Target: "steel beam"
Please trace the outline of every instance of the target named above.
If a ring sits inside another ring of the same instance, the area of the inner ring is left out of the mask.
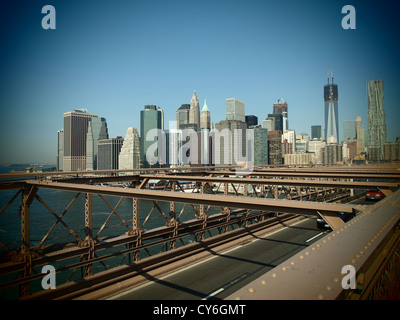
[[[156,201],[163,201],[167,202],[174,201],[182,203],[199,204],[256,210],[266,211],[265,210],[283,213],[310,215],[314,216],[318,215],[317,211],[338,212],[352,212],[355,206],[344,204],[329,204],[317,202],[305,202],[285,200],[261,198],[250,198],[234,196],[229,196],[202,194],[196,194],[195,198],[192,194],[181,192],[175,192],[134,189],[73,184],[50,182],[27,181],[26,183],[40,188],[45,188],[62,190],[66,191],[87,192],[117,196],[134,197]]]
[[[395,174],[393,173],[379,173],[381,174],[368,172],[360,173],[358,171],[352,172],[338,172],[334,173],[330,172],[307,172],[295,171],[297,172],[289,171],[259,171],[255,170],[250,173],[246,172],[242,172],[243,176],[271,177],[304,178],[314,178],[321,179],[319,178],[336,179],[355,179],[366,180],[364,179],[373,180],[400,180],[400,173]],[[233,172],[231,171],[219,171],[218,174],[235,175],[241,175],[240,171]]]
[[[222,166],[197,166],[169,168],[145,168],[129,169],[107,170],[83,171],[62,171],[40,172],[30,172],[12,173],[0,174],[0,180],[5,179],[23,178],[40,177],[40,178],[61,176],[78,177],[86,177],[102,175],[114,176],[118,176],[120,173],[125,174],[134,173],[132,176],[138,172],[149,172],[188,171],[200,171],[209,170],[213,171],[224,170],[231,168],[235,168],[238,166],[227,165]]]
[[[344,221],[335,213],[323,211],[318,211],[318,213],[328,224],[332,229],[333,230],[335,230],[344,225]]]
[[[255,178],[233,177],[205,177],[183,176],[161,175],[142,175],[142,177],[153,179],[167,180],[172,181],[180,181],[184,180],[189,181],[205,182],[226,183],[255,184],[253,185],[274,185],[281,186],[285,185],[292,186],[308,186],[317,187],[340,188],[362,189],[381,188],[397,188],[400,183],[378,182],[369,182],[347,181],[329,181],[307,180],[276,179],[263,179]]]
[[[32,267],[32,260],[30,242],[30,206],[32,203],[38,190],[37,186],[31,186],[23,190],[22,195],[22,203],[20,207],[21,227],[21,254],[20,258],[24,261],[24,270],[20,274],[23,278],[30,276]],[[30,285],[31,284],[27,283],[20,286],[20,292],[21,296],[26,296],[30,294]]]

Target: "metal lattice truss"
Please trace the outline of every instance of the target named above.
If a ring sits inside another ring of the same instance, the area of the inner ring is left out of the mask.
[[[354,170],[350,172],[328,170],[321,172],[314,169],[298,171],[281,169],[273,171],[263,170],[243,173],[220,170],[191,171],[186,168],[180,172],[177,170],[155,174],[118,175],[114,172],[101,172],[101,177],[85,173],[73,178],[60,175],[49,178],[47,174],[35,180],[17,180],[0,182],[0,190],[17,189],[15,194],[0,211],[1,216],[17,198],[21,196],[21,204],[19,208],[21,240],[20,247],[10,250],[5,243],[0,245],[5,249],[0,266],[0,275],[16,274],[16,279],[0,284],[0,290],[19,285],[21,296],[29,296],[32,292],[30,283],[42,277],[37,268],[44,265],[68,260],[56,272],[69,272],[67,282],[77,277],[76,271],[81,269],[81,279],[88,279],[96,273],[94,265],[100,265],[106,270],[126,264],[133,266],[149,261],[159,252],[170,252],[170,257],[178,257],[183,248],[219,240],[227,241],[241,234],[279,223],[296,215],[322,216],[334,230],[342,225],[343,221],[337,216],[337,212],[352,212],[363,209],[354,205],[331,203],[350,196],[352,190],[380,189],[389,195],[398,185],[399,173],[393,170],[365,171]],[[30,228],[31,205],[34,201],[38,202],[55,222],[37,243],[32,244]],[[41,188],[71,192],[73,196],[67,206],[58,213],[37,193]],[[82,196],[84,199],[84,226],[75,231],[64,219]],[[94,200],[98,199],[109,212],[102,223],[95,227],[93,222]],[[117,218],[124,231],[105,236],[105,230],[110,229],[110,222],[113,217]],[[73,240],[54,242],[54,235],[61,226]],[[128,219],[125,212],[119,211],[123,200],[131,202],[132,211]],[[152,190],[149,181],[156,179],[163,182],[159,190]],[[151,210],[144,212],[140,205],[143,200],[151,201]],[[149,226],[149,221],[156,217],[165,221],[156,227]],[[109,266],[108,262],[118,257],[122,258],[117,265]],[[189,181],[192,187],[189,193],[184,185]],[[109,197],[116,198],[116,204],[112,204]],[[104,181],[112,184],[104,187]]]

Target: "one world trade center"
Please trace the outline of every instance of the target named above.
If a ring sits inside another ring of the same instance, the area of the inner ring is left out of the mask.
[[[330,79],[329,70],[328,72],[328,84],[324,86],[324,94],[325,116],[325,137],[328,144],[339,144],[339,136],[338,113],[338,88],[337,84],[334,84],[334,76],[331,70],[331,82]]]

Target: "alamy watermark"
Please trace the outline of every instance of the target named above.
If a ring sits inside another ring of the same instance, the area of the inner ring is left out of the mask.
[[[41,271],[42,274],[46,274],[43,278],[41,282],[41,285],[44,290],[51,289],[56,289],[56,271],[53,265],[44,265]]]
[[[145,157],[148,164],[152,166],[159,164],[168,164],[171,166],[198,165],[229,165],[236,166],[236,172],[243,174],[251,174],[254,161],[254,129],[237,129],[231,130],[226,128],[221,130],[213,129],[214,130],[204,129],[197,131],[193,129],[170,129],[166,131],[155,128],[148,131],[145,138]],[[175,121],[171,121],[170,125],[174,126]]]
[[[346,14],[342,19],[341,24],[342,28],[346,30],[351,29],[356,29],[356,11],[354,6],[350,5],[344,5],[341,10],[342,14]]]
[[[56,29],[56,11],[54,7],[55,6],[49,5],[44,5],[41,10],[42,14],[46,14],[42,19],[41,24],[42,28],[46,30],[51,29]]]
[[[41,10],[42,14],[46,14],[42,19],[41,25],[43,29],[47,30],[50,29],[56,29],[56,11],[54,6],[50,5],[44,5]],[[342,19],[341,24],[342,28],[346,30],[351,29],[356,29],[356,11],[354,6],[350,5],[346,5],[342,7],[341,13],[346,14]]]
[[[356,271],[354,266],[352,265],[346,265],[342,267],[341,274],[344,274],[344,276],[341,283],[343,289],[347,290],[348,289],[356,289]]]

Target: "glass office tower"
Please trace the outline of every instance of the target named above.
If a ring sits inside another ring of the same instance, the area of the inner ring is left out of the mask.
[[[140,145],[141,161],[141,167],[147,168],[155,165],[148,162],[146,154],[149,148],[150,147],[154,148],[154,152],[151,152],[151,156],[158,157],[159,155],[159,151],[162,151],[165,146],[165,142],[163,145],[163,141],[159,141],[158,138],[157,132],[151,130],[158,129],[160,133],[164,128],[163,124],[164,120],[163,114],[163,110],[158,107],[154,105],[146,105],[140,113],[140,137],[141,141]],[[156,147],[153,145],[157,140],[160,145]],[[162,163],[158,163],[157,166],[162,165]]]
[[[90,171],[91,170],[97,170],[98,140],[105,139],[109,139],[107,124],[105,118],[101,117],[91,118],[88,124],[88,129],[86,141],[86,170]]]
[[[335,144],[339,143],[338,105],[338,88],[337,84],[334,84],[334,79],[332,71],[331,76],[332,79],[330,83],[330,78],[328,73],[328,84],[324,86],[324,94],[325,116],[325,136],[327,143]]]
[[[235,98],[228,98],[230,99],[226,99],[226,120],[236,120],[240,121],[245,122],[245,102],[239,100]]]

